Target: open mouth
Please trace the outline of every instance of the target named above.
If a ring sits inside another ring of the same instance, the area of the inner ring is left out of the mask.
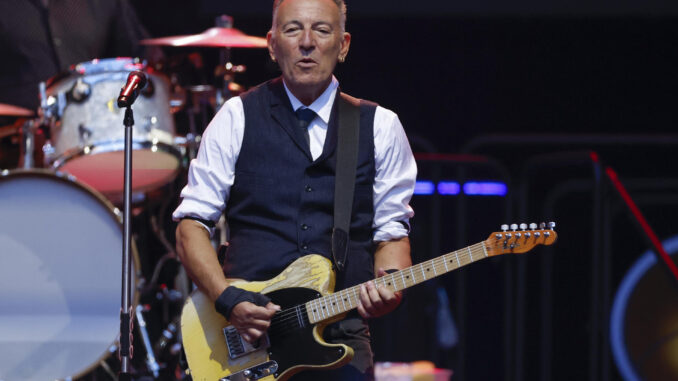
[[[305,58],[298,61],[298,65],[302,67],[310,67],[316,65],[316,63],[313,59],[309,58]]]

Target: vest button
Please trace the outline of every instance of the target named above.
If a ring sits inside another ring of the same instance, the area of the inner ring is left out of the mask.
[[[304,231],[309,229],[309,226],[306,224],[302,224],[301,227],[302,231],[303,229]]]
[[[312,192],[313,190],[313,189],[310,185],[306,185],[305,190],[307,192]]]
[[[304,244],[300,247],[304,250],[307,250],[308,248],[309,247],[305,244]]]

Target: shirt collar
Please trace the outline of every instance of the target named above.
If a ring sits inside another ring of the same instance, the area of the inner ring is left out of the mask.
[[[335,76],[332,76],[331,82],[324,92],[310,105],[306,107],[312,110],[322,119],[325,124],[329,124],[329,120],[337,88],[338,88],[338,81]],[[306,106],[294,96],[288,88],[283,79],[284,88],[290,100],[292,108],[295,112],[299,109]]]

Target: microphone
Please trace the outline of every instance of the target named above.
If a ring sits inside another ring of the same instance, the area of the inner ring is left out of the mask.
[[[121,88],[120,94],[117,100],[117,104],[119,108],[128,107],[132,105],[141,91],[147,84],[147,77],[143,72],[139,71],[134,71],[129,74],[126,85]]]

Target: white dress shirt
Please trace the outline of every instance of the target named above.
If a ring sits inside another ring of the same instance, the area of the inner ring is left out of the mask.
[[[197,157],[191,161],[187,184],[181,192],[182,201],[173,214],[173,220],[179,220],[184,217],[193,217],[206,220],[217,221],[223,212],[230,193],[230,188],[234,182],[235,165],[242,145],[245,125],[243,104],[240,97],[233,97],[227,101],[217,113],[204,132]],[[393,111],[377,106],[374,118],[374,132],[375,176],[373,189],[374,215],[373,225],[374,231],[373,241],[386,241],[407,236],[409,228],[409,220],[414,214],[409,202],[413,193],[417,173],[416,164],[407,137],[397,116]],[[309,124],[310,151],[314,160],[321,155],[325,140],[330,116],[338,84],[337,78],[333,77],[330,86],[308,107],[318,115]],[[284,86],[294,111],[305,106]]]

